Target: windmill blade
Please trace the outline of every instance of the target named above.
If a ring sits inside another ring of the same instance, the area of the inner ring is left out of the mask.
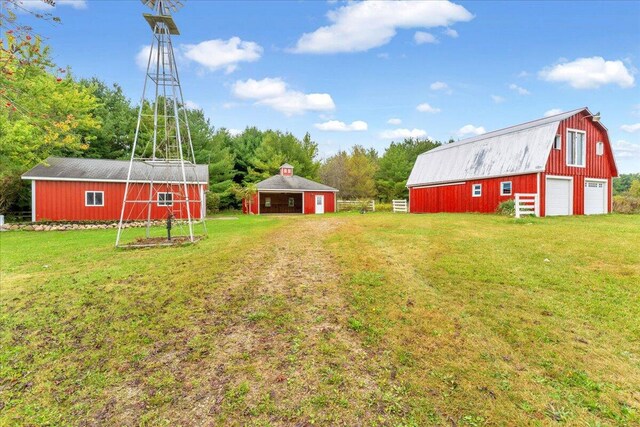
[[[141,0],[142,3],[151,9],[155,11],[158,7],[158,3],[161,2],[163,10],[160,12],[163,14],[167,14],[170,12],[176,13],[183,5],[183,0]]]

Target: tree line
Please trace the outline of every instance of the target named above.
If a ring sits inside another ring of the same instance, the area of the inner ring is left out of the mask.
[[[139,106],[129,100],[119,85],[108,85],[98,79],[75,79],[68,69],[57,68],[51,60],[49,48],[27,30],[18,27],[5,31],[0,53],[0,212],[28,210],[30,202],[29,186],[19,176],[50,156],[60,156],[127,160],[130,154],[134,140]],[[405,183],[417,155],[441,144],[433,141],[413,139],[391,144],[382,154],[358,145],[323,160],[319,158],[318,145],[307,132],[301,139],[288,132],[248,127],[239,134],[231,134],[226,128],[215,128],[200,109],[189,109],[182,105],[187,114],[196,162],[209,165],[209,199],[214,206],[221,209],[238,207],[237,187],[245,187],[278,173],[280,164],[292,163],[296,175],[321,182],[339,189],[342,198],[373,198],[384,201],[407,196]],[[145,123],[148,115],[143,114],[142,136],[152,128],[152,123]],[[154,106],[145,103],[142,108],[149,113]]]

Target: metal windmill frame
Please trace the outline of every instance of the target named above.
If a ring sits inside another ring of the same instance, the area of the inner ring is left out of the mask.
[[[153,10],[154,14],[142,14],[153,32],[138,115],[134,141],[132,147],[116,241],[116,247],[124,246],[121,240],[123,231],[132,218],[128,216],[133,211],[140,213],[139,203],[146,204],[145,235],[147,241],[141,244],[127,246],[150,246],[165,245],[169,242],[150,239],[152,224],[152,208],[154,203],[158,206],[169,206],[166,202],[167,194],[171,194],[171,209],[168,209],[167,219],[169,224],[173,216],[172,212],[174,204],[180,206],[181,217],[183,211],[182,206],[186,208],[186,235],[190,242],[195,242],[193,213],[191,211],[191,203],[200,202],[201,209],[205,202],[202,192],[198,192],[199,200],[189,197],[188,175],[197,185],[198,181],[195,156],[184,99],[171,38],[172,35],[179,35],[179,31],[171,15],[184,5],[181,0],[140,0]],[[153,130],[145,145],[141,143],[145,118],[153,119]],[[149,185],[147,199],[141,199],[139,182],[141,172],[144,176],[143,181]],[[150,106],[147,98],[149,86],[153,89],[153,102]],[[165,203],[161,203],[160,193],[165,189]],[[148,106],[152,108],[152,114],[144,114]],[[173,191],[177,188],[179,193],[177,199]],[[145,163],[145,167],[139,167],[141,163]],[[132,197],[136,190],[138,194]]]

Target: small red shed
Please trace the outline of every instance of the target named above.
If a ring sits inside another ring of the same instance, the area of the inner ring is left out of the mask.
[[[536,195],[536,215],[543,216],[584,214],[603,214],[611,211],[612,180],[618,173],[606,128],[599,121],[599,115],[593,115],[586,107],[499,130],[445,145],[421,154],[417,159],[407,183],[409,190],[409,208],[411,213],[445,212],[495,212],[499,203],[514,198],[516,194]]]
[[[32,198],[32,221],[108,221],[120,219],[129,165],[130,161],[96,159],[49,157],[44,163],[36,166],[21,176],[23,180],[31,180]],[[180,186],[181,169],[177,164],[164,167],[158,172],[151,172],[152,166],[143,161],[134,163],[132,170],[131,182],[128,194],[140,202],[127,202],[127,211],[124,217],[130,221],[147,219],[150,209],[151,219],[166,219],[168,212],[172,213],[175,218],[182,219],[187,218],[186,205],[178,200],[178,195],[184,193]],[[193,218],[203,219],[207,213],[205,203],[200,203],[208,186],[208,165],[197,165],[185,169],[190,211]],[[150,205],[145,201],[152,195],[154,202]],[[151,176],[155,178],[150,192]]]
[[[280,173],[257,183],[257,191],[250,205],[243,201],[243,212],[248,214],[249,210],[254,214],[269,214],[273,213],[284,214],[288,213],[307,214],[322,214],[336,211],[336,199],[337,189],[327,186],[293,174],[293,166],[285,164],[280,167]]]

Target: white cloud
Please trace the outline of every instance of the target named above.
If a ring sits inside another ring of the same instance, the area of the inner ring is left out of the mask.
[[[400,125],[402,122],[402,120],[398,118],[390,118],[387,122],[388,124],[395,125]]]
[[[24,8],[28,10],[45,10],[49,11],[54,9],[54,7],[46,3],[41,0],[22,0],[21,5]],[[69,6],[75,9],[87,9],[87,0],[55,0],[56,7]]]
[[[549,110],[544,113],[544,117],[548,117],[559,114],[563,112],[563,110],[556,108],[554,108]]]
[[[495,95],[491,95],[492,100],[497,104],[505,102],[505,98],[501,96]]]
[[[606,61],[601,57],[591,57],[589,58],[579,58],[573,61],[561,63],[545,68],[539,72],[539,76],[544,80],[552,82],[564,82],[577,89],[592,89],[609,84],[616,84],[623,88],[633,87],[635,80],[631,72],[624,64],[621,60],[611,61]]]
[[[640,123],[634,123],[636,124],[627,125],[623,125],[621,126],[621,130],[626,131],[624,132],[632,133],[636,132],[640,130]]]
[[[457,38],[459,35],[457,31],[453,29],[449,28],[448,28],[443,32],[448,36],[453,38]]]
[[[472,135],[480,135],[486,133],[486,131],[483,126],[477,127],[471,124],[468,124],[459,129],[457,133],[459,136]]]
[[[634,158],[640,160],[640,144],[636,144],[623,140],[617,140],[612,146],[616,158]]]
[[[431,44],[438,43],[438,39],[436,37],[429,33],[421,31],[417,31],[414,35],[414,41],[419,45],[429,43]]]
[[[231,136],[235,136],[239,135],[243,133],[243,130],[232,128],[228,128],[227,131]]]
[[[135,61],[137,65],[140,69],[146,70],[148,62],[151,49],[151,45],[146,45],[141,47],[138,53],[136,54]]]
[[[191,109],[196,110],[201,109],[200,105],[195,102],[190,100],[186,100],[184,103],[184,105],[187,109]]]
[[[326,93],[313,93],[307,94],[297,91],[289,89],[284,81],[279,78],[267,78],[260,80],[249,79],[245,81],[236,81],[232,87],[232,91],[235,96],[242,99],[255,100],[257,105],[266,105],[289,116],[296,114],[302,114],[308,111],[329,111],[335,109],[335,105],[330,95]]]
[[[427,135],[426,131],[421,129],[415,129],[398,128],[400,129],[386,130],[379,134],[380,139],[395,140],[409,138],[422,138]]]
[[[332,120],[322,123],[317,123],[313,126],[322,131],[348,132],[357,131],[366,131],[368,128],[368,124],[363,121],[355,121],[350,124],[347,124],[341,121]]]
[[[427,103],[421,103],[423,104],[419,104],[416,108],[419,112],[434,113],[439,113],[441,110],[437,108],[431,106]]]
[[[640,116],[640,104],[637,104],[632,106],[631,114],[633,115]]]
[[[509,89],[510,89],[517,92],[518,94],[523,95],[530,95],[530,92],[526,89],[517,85],[512,83],[512,84],[509,85]]]
[[[531,74],[529,73],[528,72],[523,70],[524,71],[522,71],[516,76],[519,78],[524,78],[529,76]]]
[[[430,89],[435,91],[440,90],[448,90],[449,88],[448,84],[445,83],[440,81],[436,81],[430,85]]]
[[[261,56],[263,52],[263,48],[255,42],[243,41],[238,37],[233,37],[226,41],[219,39],[209,40],[196,44],[182,45],[185,57],[203,66],[208,70],[213,71],[224,68],[226,73],[230,73],[236,70],[240,62],[253,62],[258,60]]]
[[[473,15],[462,6],[446,1],[441,2],[407,1],[382,2],[377,1],[350,2],[345,5],[331,11],[326,15],[332,24],[318,28],[315,32],[303,34],[292,51],[296,53],[307,53],[322,54],[342,52],[357,52],[364,51],[387,44],[395,36],[398,29],[446,27],[450,26],[457,22],[464,22],[473,19]]]
[[[377,54],[377,56],[378,58],[387,60],[391,57],[390,56],[389,54],[385,52],[386,53],[381,53]]]

